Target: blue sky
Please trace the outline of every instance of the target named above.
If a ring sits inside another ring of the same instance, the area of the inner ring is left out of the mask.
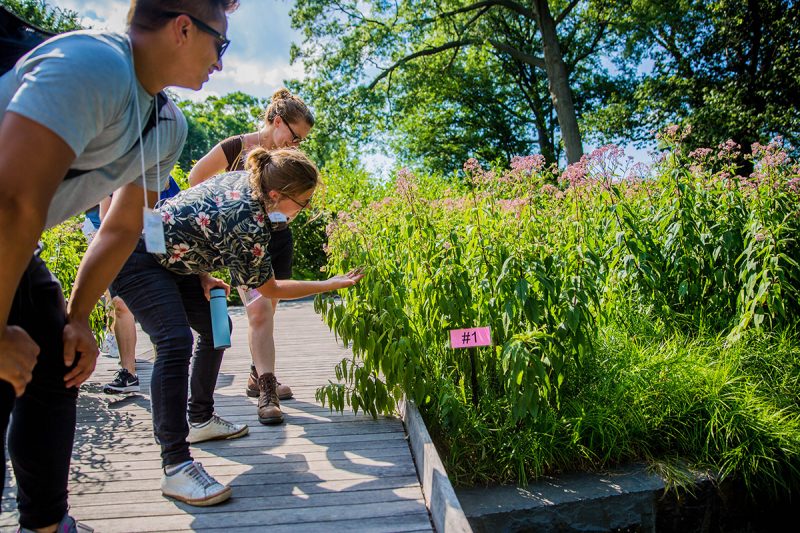
[[[288,14],[292,4],[291,0],[252,0],[241,2],[239,9],[230,16],[227,36],[232,42],[223,59],[223,71],[215,73],[201,91],[175,90],[183,98],[202,99],[210,95],[222,95],[238,90],[254,96],[267,98],[288,79],[301,78],[303,74],[301,65],[289,65],[289,51],[292,40],[299,41],[299,35],[291,28]],[[50,4],[77,12],[84,26],[124,32],[126,15],[130,4],[129,0],[52,0]]]

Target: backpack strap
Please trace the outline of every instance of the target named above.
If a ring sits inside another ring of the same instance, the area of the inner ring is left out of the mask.
[[[155,100],[155,104],[152,111],[144,125],[141,133],[143,138],[154,128],[156,124],[157,116],[169,99],[163,91],[156,94]],[[70,168],[64,177],[65,180],[72,179],[92,171],[94,169],[85,170]]]

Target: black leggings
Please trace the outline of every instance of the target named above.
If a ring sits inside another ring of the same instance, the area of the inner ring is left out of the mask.
[[[63,361],[63,329],[66,322],[65,302],[60,285],[38,256],[34,256],[23,275],[15,295],[7,324],[22,327],[41,348],[31,381],[22,397],[15,398],[13,386],[0,380],[0,450],[8,427],[8,448],[18,487],[17,500],[21,526],[32,529],[44,527],[59,522],[67,512],[67,487],[70,462],[75,434],[77,387],[66,388],[63,378],[68,370]],[[8,482],[3,468],[3,491]]]

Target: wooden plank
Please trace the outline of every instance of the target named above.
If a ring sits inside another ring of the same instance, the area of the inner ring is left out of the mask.
[[[428,518],[418,513],[389,517],[370,518],[359,520],[357,532],[362,533],[392,533],[426,531],[430,531],[430,522]],[[330,521],[328,522],[307,522],[297,525],[276,525],[240,526],[236,528],[237,533],[255,532],[284,533],[297,533],[306,531],[316,533],[321,532],[334,532],[352,530],[352,523],[345,521]],[[216,532],[230,531],[225,528],[208,528],[203,531]]]
[[[277,525],[291,525],[302,527],[303,522],[350,522],[350,526],[342,525],[358,531],[358,525],[363,519],[416,513],[428,515],[422,498],[418,500],[402,500],[388,504],[384,502],[371,503],[365,502],[350,506],[316,506],[312,508],[286,509],[260,509],[227,513],[216,513],[180,512],[167,516],[142,516],[134,518],[94,520],[85,520],[86,524],[104,533],[112,533],[149,532],[166,530],[173,531],[183,528],[190,528],[195,531],[213,527],[236,528],[243,526],[261,526],[267,528]],[[177,510],[186,506],[182,504],[175,504]]]
[[[289,484],[272,484],[269,489],[269,494],[273,496],[290,496],[307,495],[330,492],[354,492],[387,489],[413,488],[418,485],[418,478],[414,475],[394,477],[351,479],[328,481],[322,483],[316,482]],[[77,494],[70,494],[70,503],[75,507],[83,507],[125,505],[132,503],[161,502],[170,501],[163,496],[156,485],[148,490],[143,490],[140,484],[140,489],[121,492],[107,492],[102,494],[102,499],[97,497],[97,493]],[[13,488],[3,500],[4,509],[13,510],[17,504],[14,500],[16,493]],[[236,499],[247,498],[246,494],[236,496]]]
[[[227,513],[260,509],[301,509],[322,506],[348,506],[359,505],[367,500],[372,503],[389,503],[400,500],[409,500],[414,501],[418,494],[414,487],[361,491],[318,493],[311,495],[298,491],[297,495],[245,497],[238,496],[223,505],[193,509],[195,515],[204,514]],[[127,518],[133,518],[141,516],[167,516],[173,514],[177,503],[163,497],[159,502],[130,502],[125,505],[115,506],[95,506],[83,509],[82,520],[88,520]]]
[[[154,353],[146,335],[138,331],[137,368],[142,388],[141,394],[123,398],[103,395],[102,384],[111,380],[118,362],[102,356],[91,379],[82,387],[70,483],[71,514],[101,532],[174,531],[290,531],[350,530],[357,531],[432,531],[401,419],[336,413],[316,403],[315,391],[333,378],[333,366],[349,354],[313,312],[311,301],[281,303],[276,318],[277,376],[292,388],[296,398],[281,403],[287,421],[281,426],[261,426],[256,420],[256,401],[244,395],[250,363],[246,318],[241,308],[230,308],[234,324],[233,347],[225,352],[215,396],[215,409],[223,418],[250,425],[250,434],[242,439],[202,443],[192,447],[192,453],[220,482],[232,484],[234,495],[229,503],[206,508],[190,507],[160,495],[161,463],[159,449],[153,438],[148,389]],[[14,479],[7,479],[0,516],[0,530],[14,531],[16,521]]]
[[[387,461],[404,461],[408,453],[407,447],[389,447],[379,450],[370,451],[369,456],[346,452],[331,454],[325,451],[313,451],[302,454],[292,453],[277,453],[248,455],[247,464],[287,464],[295,462],[302,462],[310,464],[325,461],[335,461],[339,462],[350,461],[354,464],[369,464],[370,462],[386,464]],[[146,470],[158,469],[161,465],[160,459],[144,458],[138,461],[120,460],[113,463],[114,468],[121,471]],[[109,462],[82,462],[74,461],[73,466],[80,465],[80,469],[83,473],[108,471]],[[235,463],[231,458],[209,455],[201,460],[206,468]]]

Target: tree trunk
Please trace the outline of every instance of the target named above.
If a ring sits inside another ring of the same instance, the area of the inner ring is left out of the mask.
[[[573,101],[569,84],[567,69],[560,48],[556,31],[556,25],[549,8],[548,0],[533,0],[533,6],[543,43],[545,63],[551,99],[555,108],[568,163],[577,162],[583,155],[582,143]]]

